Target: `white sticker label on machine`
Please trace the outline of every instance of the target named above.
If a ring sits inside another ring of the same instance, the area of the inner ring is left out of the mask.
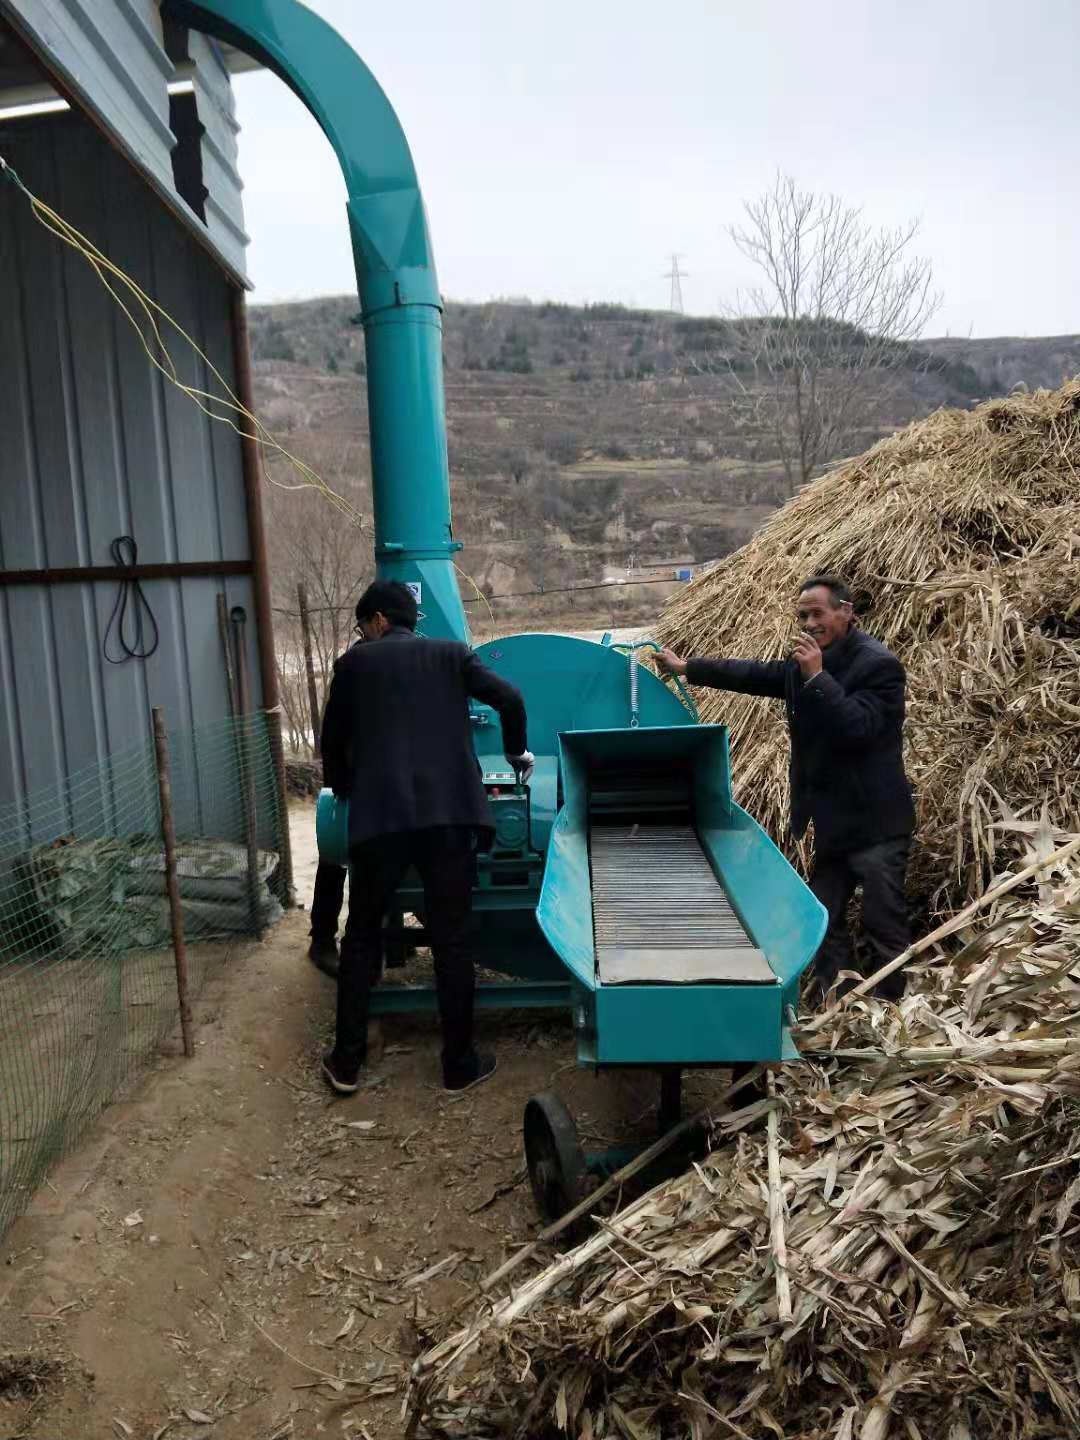
[[[422,602],[422,586],[421,582],[404,582],[406,588],[410,591],[418,605]]]

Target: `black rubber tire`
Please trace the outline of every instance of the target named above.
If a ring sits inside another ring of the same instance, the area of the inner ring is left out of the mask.
[[[565,1104],[554,1092],[548,1091],[532,1096],[525,1106],[523,1126],[525,1156],[536,1210],[545,1227],[560,1219],[583,1200],[588,1192],[588,1174],[585,1156],[579,1141],[575,1123]],[[577,1244],[588,1231],[588,1218],[583,1216],[561,1232],[561,1238],[568,1244]]]

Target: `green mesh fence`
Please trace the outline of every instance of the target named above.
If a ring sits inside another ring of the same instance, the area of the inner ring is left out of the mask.
[[[63,783],[0,810],[0,1232],[26,1206],[49,1166],[78,1141],[92,1121],[178,1024],[178,1002],[153,739],[148,729],[147,743],[68,777]],[[280,815],[267,716],[257,714],[169,736],[178,879],[193,999],[208,975],[224,963],[236,939],[260,933],[281,917]]]

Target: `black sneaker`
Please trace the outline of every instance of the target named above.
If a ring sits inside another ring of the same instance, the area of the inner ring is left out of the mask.
[[[448,1074],[444,1071],[444,1087],[447,1091],[460,1093],[480,1084],[494,1074],[497,1064],[495,1056],[488,1054],[476,1055],[472,1065],[459,1072]]]
[[[309,958],[316,967],[331,978],[337,980],[339,973],[339,956],[337,944],[333,941],[317,940],[312,939],[308,953]]]
[[[353,1094],[359,1089],[361,1066],[346,1068],[336,1057],[332,1049],[323,1055],[321,1068],[325,1078],[334,1091],[340,1094]]]

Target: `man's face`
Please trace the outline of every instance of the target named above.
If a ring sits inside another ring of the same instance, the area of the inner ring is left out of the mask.
[[[810,634],[823,651],[835,641],[843,638],[847,633],[853,619],[853,608],[850,602],[836,603],[827,587],[816,586],[800,593],[797,605],[797,616],[800,629]]]

